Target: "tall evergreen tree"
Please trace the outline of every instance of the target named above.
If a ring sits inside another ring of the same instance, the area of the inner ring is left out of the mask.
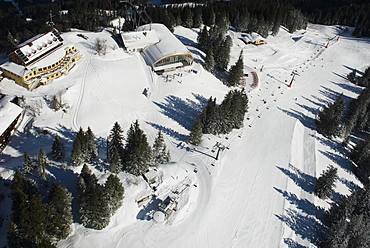
[[[319,132],[328,137],[338,136],[340,134],[342,121],[343,120],[344,106],[344,102],[342,96],[339,96],[334,103],[330,104],[322,109],[322,110],[319,114],[318,118],[316,121],[316,125]]]
[[[123,144],[123,132],[121,127],[118,123],[116,121],[108,137],[107,153],[107,157],[109,162],[114,169],[112,170],[116,171],[116,169],[121,169],[122,165],[122,159],[124,147]]]
[[[75,138],[73,143],[72,154],[71,156],[73,165],[78,166],[82,165],[85,161],[86,144],[85,139],[85,134],[82,128],[81,127]]]
[[[208,71],[212,73],[214,72],[215,62],[212,50],[209,50],[206,55],[204,68]]]
[[[148,169],[149,164],[151,160],[151,149],[147,141],[147,138],[143,131],[139,128],[138,120],[133,124],[132,124],[127,134],[127,141],[124,150],[123,163],[124,167],[124,171],[132,174],[138,176],[143,173]]]
[[[47,158],[45,153],[41,148],[38,155],[38,167],[39,173],[43,179],[46,179],[46,172]]]
[[[170,159],[169,151],[167,149],[162,132],[159,131],[157,136],[154,142],[152,152],[152,156],[154,165],[165,164],[163,163],[168,163]]]
[[[59,161],[63,160],[65,157],[65,148],[59,136],[56,133],[53,144],[52,145],[52,150],[51,155],[53,160]]]
[[[229,86],[237,86],[239,85],[244,74],[243,69],[244,69],[243,58],[243,54],[241,51],[241,53],[238,60],[235,65],[232,66],[229,72],[228,83]]]
[[[325,170],[322,174],[317,180],[315,188],[315,193],[319,198],[324,199],[330,197],[333,191],[333,187],[335,186],[335,182],[338,178],[337,173],[337,169],[332,166],[329,166],[327,170]]]
[[[106,195],[105,194],[103,185],[98,184],[96,176],[89,170],[86,164],[85,164],[81,172],[78,186],[79,190],[79,200],[80,206],[79,210],[81,223],[86,227],[100,230],[109,224],[110,213]]]
[[[123,197],[124,193],[124,189],[118,177],[112,174],[108,177],[108,178],[105,184],[105,190],[110,211],[111,215],[115,214],[114,213],[122,204]]]
[[[202,139],[202,123],[199,121],[198,121],[194,124],[189,136],[189,143],[195,145],[199,145],[201,143]]]
[[[98,157],[98,153],[96,144],[96,140],[95,136],[89,126],[85,134],[86,148],[86,152],[87,160],[88,162],[92,162],[96,160]]]
[[[23,160],[23,171],[26,173],[30,173],[34,168],[34,166],[32,160],[28,154],[29,153],[24,153]]]
[[[71,230],[71,226],[73,221],[72,216],[72,207],[71,209],[72,199],[71,195],[68,190],[61,186],[56,184],[54,184],[51,189],[49,193],[48,200],[49,211],[48,212],[48,223],[47,232],[57,240],[63,239],[67,237]]]

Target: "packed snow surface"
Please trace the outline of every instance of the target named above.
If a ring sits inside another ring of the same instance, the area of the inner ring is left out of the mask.
[[[312,193],[315,178],[330,164],[338,167],[339,179],[335,195],[348,194],[354,185],[360,185],[350,171],[351,166],[333,142],[327,140],[315,132],[314,120],[319,108],[343,94],[346,101],[357,96],[363,90],[347,82],[344,76],[354,68],[363,70],[370,62],[370,40],[353,38],[349,30],[334,26],[309,25],[308,29],[291,34],[282,28],[277,36],[267,38],[267,44],[262,46],[245,45],[239,33],[229,31],[233,41],[230,65],[234,64],[243,49],[245,69],[258,73],[259,87],[249,93],[249,110],[245,120],[244,128],[222,136],[204,136],[202,145],[194,149],[185,142],[193,122],[211,95],[220,102],[229,89],[200,65],[205,55],[195,47],[198,30],[176,27],[175,33],[194,55],[197,61],[192,68],[186,68],[161,76],[154,75],[139,54],[127,54],[115,44],[108,32],[94,33],[84,32],[88,41],[76,36],[79,31],[62,34],[65,41],[76,45],[83,57],[69,75],[30,92],[5,79],[0,84],[0,90],[6,94],[25,96],[27,107],[34,111],[33,128],[27,132],[27,121],[0,157],[1,174],[8,178],[14,169],[21,165],[22,153],[26,151],[35,156],[41,147],[50,152],[53,136],[34,131],[40,129],[63,136],[70,150],[73,135],[80,128],[90,126],[99,139],[99,153],[104,159],[105,139],[114,122],[118,121],[126,132],[131,123],[137,119],[152,143],[159,129],[165,134],[166,142],[171,152],[172,163],[158,168],[164,180],[158,189],[159,197],[165,197],[185,182],[191,181],[184,205],[176,214],[170,223],[159,223],[146,216],[153,210],[150,203],[138,207],[136,200],[150,194],[150,190],[143,180],[123,173],[119,175],[125,187],[125,196],[123,205],[111,219],[109,226],[100,231],[87,229],[76,223],[72,234],[66,239],[59,242],[58,248],[123,247],[179,248],[280,247],[315,247],[321,224],[322,209],[329,207],[331,200],[325,201],[316,198]],[[58,169],[51,167],[49,172],[74,193],[77,174],[81,168]],[[108,51],[104,56],[97,56],[93,49],[94,38],[107,39]],[[55,112],[48,107],[53,95],[60,95],[66,110]],[[95,169],[98,179],[103,182],[108,176],[107,171]],[[220,158],[216,161],[217,141],[227,148],[220,153]],[[291,88],[287,88],[294,70],[298,74]],[[145,87],[149,89],[148,98],[142,94]]]

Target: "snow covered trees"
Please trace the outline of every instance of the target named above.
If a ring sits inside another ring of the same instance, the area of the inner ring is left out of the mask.
[[[206,107],[203,111],[199,118],[195,123],[190,133],[189,140],[190,143],[196,145],[201,142],[201,134],[226,134],[230,132],[234,128],[238,129],[242,127],[245,114],[248,108],[248,99],[244,91],[232,90],[225,97],[222,103],[219,105],[216,104],[216,99],[212,98],[209,99]]]
[[[124,194],[124,189],[118,177],[112,174],[108,177],[108,178],[105,184],[105,191],[107,195],[107,200],[110,212],[112,215],[122,204],[122,202]]]
[[[110,168],[112,172],[117,173],[122,170],[122,158],[124,146],[123,145],[123,132],[121,126],[117,123],[119,122],[115,122],[113,127],[108,137],[107,143],[107,157],[108,161],[110,164],[111,168]]]
[[[87,165],[84,165],[81,172],[78,185],[79,191],[79,202],[80,206],[79,210],[81,223],[86,227],[101,230],[109,224],[110,216],[121,206],[124,190],[122,184],[116,176],[110,175],[107,180],[105,186],[98,183],[96,176],[91,172]]]
[[[111,171],[115,173],[122,171],[130,173],[137,176],[145,173],[150,165],[158,166],[157,165],[169,162],[170,158],[170,154],[166,147],[162,133],[160,132],[155,140],[152,148],[150,147],[145,134],[140,128],[137,120],[130,127],[128,131],[125,144],[123,144],[123,131],[119,124],[116,122],[108,137],[107,143],[108,143],[107,147],[108,161],[110,163]]]
[[[81,165],[86,162],[92,162],[97,159],[98,154],[97,153],[96,140],[94,135],[90,128],[88,127],[87,131],[85,133],[81,127],[79,131],[77,134],[73,143],[72,155],[71,157],[73,165],[77,166]]]
[[[243,68],[244,70],[243,57],[243,53],[241,52],[238,60],[235,65],[231,66],[229,73],[228,81],[227,82],[229,86],[238,86],[240,83],[244,74]]]
[[[153,164],[156,166],[160,164],[168,163],[170,160],[170,154],[168,150],[164,141],[164,136],[163,138],[162,132],[159,131],[157,136],[154,142],[152,150],[152,154]]]
[[[147,141],[147,137],[146,136],[139,126],[138,122],[137,120],[134,124],[133,123],[127,133],[126,144],[123,153],[123,170],[127,172],[137,176],[143,173],[148,169],[151,158],[151,149]]]
[[[316,123],[317,128],[320,133],[328,137],[338,136],[340,134],[342,121],[343,121],[344,105],[343,97],[339,96],[334,103],[332,103],[327,106],[325,106],[319,114]]]
[[[326,215],[325,222],[327,227],[324,238],[320,243],[320,248],[364,248],[370,246],[370,187],[367,183],[363,189],[359,189],[349,196],[343,198],[338,204],[334,204]]]
[[[191,131],[189,135],[189,143],[195,145],[199,145],[201,143],[202,139],[202,134],[203,136],[202,129],[202,125],[201,121],[198,120],[193,126]]]
[[[212,73],[214,72],[215,62],[212,50],[209,50],[207,54],[206,55],[204,68],[208,71]]]
[[[49,221],[48,225],[48,233],[55,237],[55,241],[66,238],[69,234],[71,230],[71,225],[73,220],[72,217],[72,211],[71,207],[72,201],[72,197],[70,193],[65,188],[58,184],[54,184],[51,189],[49,193],[48,200],[47,202],[49,207],[48,216]]]
[[[41,148],[38,155],[38,161],[37,159],[38,164],[38,168],[39,174],[44,179],[46,179],[46,174],[47,158],[45,153]]]
[[[52,147],[51,157],[56,161],[62,161],[65,157],[65,148],[59,136],[56,134],[53,142]]]
[[[355,173],[358,178],[364,183],[369,183],[370,171],[370,138],[366,139],[368,140],[358,143],[352,152],[350,156],[354,163],[355,162],[357,166],[355,169]]]
[[[338,178],[337,173],[337,169],[332,166],[329,166],[327,170],[325,170],[322,174],[317,180],[315,187],[315,193],[319,198],[324,199],[330,197],[333,191],[333,187],[335,186],[335,182]]]
[[[12,203],[12,217],[10,227],[8,233],[8,244],[10,248],[29,247],[55,247],[55,243],[69,234],[72,221],[71,204],[71,197],[67,190],[60,186],[54,185],[49,193],[48,201],[44,203],[38,190],[37,186],[27,179],[18,171],[14,175],[11,187]]]

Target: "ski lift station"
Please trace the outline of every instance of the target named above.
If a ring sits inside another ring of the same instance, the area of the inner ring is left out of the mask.
[[[190,51],[186,47],[165,25],[156,23],[152,24],[148,24],[138,27],[136,31],[123,33],[121,35],[126,50],[131,52],[136,51],[140,51],[145,61],[156,73],[160,74],[166,71],[170,71],[178,68],[192,65],[194,59]]]

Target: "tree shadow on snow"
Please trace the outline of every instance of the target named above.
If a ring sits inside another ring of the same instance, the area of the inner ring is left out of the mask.
[[[326,210],[322,208],[317,206],[310,201],[304,198],[300,199],[296,194],[288,192],[278,188],[274,187],[273,187],[276,191],[280,193],[290,204],[294,205],[298,208],[297,209],[301,210],[308,215],[316,217],[317,219],[321,219],[324,215]]]
[[[306,248],[306,246],[304,246],[289,238],[284,238],[284,242],[288,247],[289,248]]]
[[[166,115],[166,116],[175,121],[186,129],[190,131],[195,120],[201,113],[203,109],[207,103],[207,99],[201,96],[193,94],[197,101],[192,101],[194,100],[188,99],[184,100],[179,97],[171,95],[166,97],[164,103],[153,102],[161,109],[162,114]]]
[[[48,155],[51,151],[52,144],[54,140],[54,133],[58,133],[66,149],[66,157],[69,157],[72,147],[73,140],[76,132],[61,126],[56,129],[48,128],[41,129],[36,127],[27,132],[18,132],[14,135],[12,137],[7,147],[14,149],[18,154],[18,156],[13,156],[6,154],[2,153],[0,156],[0,166],[9,169],[17,169],[23,165],[23,154],[27,152],[31,157],[36,157],[40,150],[43,149]]]
[[[276,167],[286,175],[298,186],[304,190],[309,193],[313,193],[315,188],[316,178],[310,175],[304,173],[290,164],[288,169],[282,167],[276,166]]]
[[[331,81],[330,81],[331,83],[340,87],[345,90],[352,92],[356,94],[360,94],[363,90],[360,86],[355,85],[351,83],[339,83]]]
[[[320,150],[319,152],[328,158],[332,161],[337,164],[346,171],[350,173],[354,172],[353,171],[353,166],[351,161],[347,158],[342,155],[342,153],[338,153],[338,154],[331,152],[326,151],[322,151]]]
[[[303,239],[307,240],[311,243],[317,245],[320,241],[325,231],[325,226],[312,216],[305,214],[299,212],[299,211],[291,209],[287,209],[284,215],[274,215],[292,229],[295,233]]]
[[[62,168],[57,166],[50,166],[46,169],[53,175],[49,179],[51,183],[56,183],[62,185],[71,193],[72,197],[72,211],[74,222],[79,222],[79,214],[78,209],[79,211],[78,200],[78,193],[77,186],[79,178],[79,175],[71,170],[66,168]]]
[[[186,142],[188,140],[188,136],[180,133],[170,128],[165,127],[165,126],[150,122],[145,122],[149,125],[161,132],[174,138],[179,141]]]
[[[306,115],[299,111],[292,109],[288,110],[278,107],[277,107],[278,109],[289,116],[299,120],[304,126],[310,129],[314,130],[315,128],[315,123],[314,119]]]

